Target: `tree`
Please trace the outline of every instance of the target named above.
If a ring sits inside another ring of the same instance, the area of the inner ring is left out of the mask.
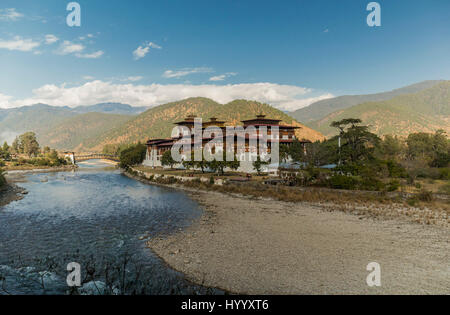
[[[191,159],[193,167],[200,168],[203,174],[204,172],[205,174],[205,170],[208,166],[208,162],[206,161],[203,149],[199,149],[199,151],[193,151],[191,153]],[[195,154],[197,152],[197,155],[201,155],[201,159],[197,161],[195,161]]]
[[[321,142],[319,141],[312,143],[306,144],[306,155],[304,159],[308,166],[309,167],[314,167],[336,163],[338,160],[338,153],[337,149],[338,147],[338,143],[337,139],[332,139]]]
[[[36,156],[39,154],[40,150],[39,144],[37,141],[36,136],[34,132],[27,132],[19,136],[19,152],[28,155],[29,157]]]
[[[16,137],[12,144],[11,149],[10,148],[11,152],[11,153],[16,154],[22,153],[20,151],[20,149],[19,139],[20,138]]]
[[[5,140],[3,147],[0,147],[0,158],[5,160],[9,160],[10,158],[10,148],[6,141]]]
[[[289,148],[288,154],[294,161],[299,162],[303,161],[305,157],[304,151],[304,147],[302,143],[299,140],[295,139]],[[280,154],[280,160],[281,158],[281,152]]]
[[[225,173],[225,168],[229,168],[233,170],[237,170],[240,166],[240,162],[234,154],[234,159],[231,161],[227,161],[226,152],[227,151],[222,151],[222,156],[221,160],[214,159],[213,161],[209,162],[207,162],[207,165],[212,171],[217,172],[222,175],[226,174]]]
[[[146,145],[144,145],[139,143],[134,145],[130,145],[128,148],[121,151],[120,156],[120,162],[119,166],[122,168],[126,169],[134,165],[141,164],[145,158],[147,149]]]
[[[330,126],[336,128],[340,131],[340,135],[342,135],[345,133],[345,129],[348,128],[349,125],[351,125],[351,127],[354,127],[362,123],[362,120],[360,119],[348,118],[349,119],[344,119],[340,121],[336,121],[332,122]]]
[[[10,148],[7,142],[5,141],[3,145],[2,150],[5,152],[9,152]]]
[[[289,158],[290,154],[290,149],[287,145],[283,144],[282,143],[279,147],[279,157],[280,161],[285,163]]]
[[[262,161],[259,155],[258,154],[256,161],[253,162],[253,167],[257,172],[259,176],[261,173],[262,167],[269,164],[270,163],[266,161]]]
[[[46,155],[49,153],[50,153],[51,149],[49,146],[45,146],[42,151],[43,154]]]
[[[53,149],[53,151],[52,149],[49,153],[48,151],[47,157],[52,161],[55,161],[59,159],[57,151]]]
[[[423,162],[428,164],[433,167],[446,167],[450,161],[450,143],[447,138],[446,133],[442,130],[438,130],[435,134],[423,133],[415,133],[409,135],[406,141],[408,148],[407,150],[409,159],[414,160],[420,160]]]
[[[398,159],[404,153],[405,149],[404,142],[397,137],[398,136],[386,135],[382,141],[380,143],[379,151],[385,158],[390,159],[392,160],[396,158]]]
[[[238,170],[240,166],[240,162],[235,154],[234,157],[233,161],[227,161],[227,166],[232,170],[236,171]]]
[[[173,167],[177,162],[173,159],[171,150],[167,150],[169,151],[164,152],[161,159],[161,162],[163,166],[170,166],[171,169],[173,169]]]
[[[358,119],[349,118],[338,121],[332,123],[331,126],[337,128],[340,132],[339,136],[341,139],[341,146],[339,154],[339,159],[344,163],[355,163],[366,160],[371,159],[375,148],[379,143],[380,140],[378,136],[368,131],[368,126],[363,126],[359,125],[362,121]]]

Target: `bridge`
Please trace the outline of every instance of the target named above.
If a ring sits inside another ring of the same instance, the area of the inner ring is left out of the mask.
[[[65,158],[69,158],[72,162],[74,164],[85,161],[89,160],[100,159],[108,160],[116,162],[119,162],[119,158],[118,156],[100,153],[87,153],[77,154],[73,152],[64,152]]]

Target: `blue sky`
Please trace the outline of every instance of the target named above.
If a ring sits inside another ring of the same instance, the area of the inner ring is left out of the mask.
[[[307,105],[317,99],[346,94],[381,92],[425,80],[450,79],[450,0],[380,1],[382,16],[382,27],[371,28],[366,24],[368,0],[267,1],[263,0],[192,0],[128,1],[78,0],[81,7],[81,27],[68,27],[66,21],[68,0],[2,0],[0,7],[0,108],[27,105],[40,101],[53,105],[85,105],[105,101],[118,101],[131,104],[152,106],[176,99],[197,95],[211,97],[223,103],[235,98],[250,98],[270,103],[280,109],[291,110]]]

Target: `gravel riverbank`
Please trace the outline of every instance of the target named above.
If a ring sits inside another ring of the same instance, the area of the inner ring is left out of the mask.
[[[231,292],[247,294],[450,294],[450,229],[444,226],[422,225],[397,218],[391,220],[359,216],[338,211],[331,211],[309,204],[247,198],[222,193],[187,190],[188,194],[202,205],[205,211],[204,215],[188,229],[169,236],[150,240],[147,245],[174,269],[184,273],[189,280],[211,287],[217,287]],[[370,262],[379,262],[382,270],[382,287],[370,288],[365,281],[369,273],[366,268]]]

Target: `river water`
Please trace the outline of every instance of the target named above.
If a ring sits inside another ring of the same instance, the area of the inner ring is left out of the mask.
[[[34,174],[26,175],[26,181],[17,184],[29,191],[24,199],[0,208],[0,294],[66,294],[70,293],[99,294],[107,293],[124,294],[201,294],[219,292],[190,284],[178,273],[170,269],[145,246],[145,239],[170,233],[184,228],[201,215],[198,205],[184,194],[176,190],[147,185],[122,175],[118,170],[104,169],[104,163],[92,162],[80,163],[80,169],[72,172]],[[72,262],[80,263],[83,287],[75,291],[66,285],[67,264]]]

